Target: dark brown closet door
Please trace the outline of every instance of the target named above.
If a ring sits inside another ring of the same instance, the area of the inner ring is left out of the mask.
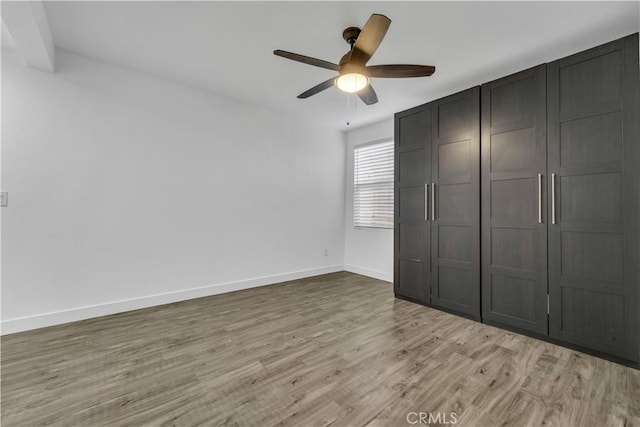
[[[545,208],[546,156],[546,143],[545,66],[541,65],[482,86],[482,252],[482,281],[483,319],[541,334],[547,334],[547,237]]]
[[[429,304],[430,288],[430,223],[427,216],[429,199],[427,186],[431,173],[430,169],[431,161],[431,110],[429,104],[396,114],[395,119],[395,241],[394,286],[395,294]]]
[[[432,201],[431,223],[432,291],[432,304],[461,313],[475,319],[480,319],[480,265],[479,254],[480,250],[479,175],[479,107],[479,86],[454,95],[432,102],[433,131],[432,150]]]
[[[638,34],[553,62],[548,66],[549,172],[556,177],[548,185],[555,197],[548,210],[550,216],[549,237],[550,332],[552,337],[634,360],[640,359],[638,348],[639,241],[640,201],[640,145],[638,93]]]

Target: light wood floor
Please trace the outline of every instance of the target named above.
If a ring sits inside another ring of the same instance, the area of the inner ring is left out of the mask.
[[[290,426],[404,426],[409,412],[447,413],[456,412],[457,426],[640,426],[640,371],[394,298],[391,284],[348,273],[337,273],[314,278],[199,299],[2,337],[2,426],[60,425],[65,426],[171,425]]]

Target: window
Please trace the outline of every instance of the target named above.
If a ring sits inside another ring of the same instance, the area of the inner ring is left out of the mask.
[[[354,226],[359,227],[386,228],[393,228],[394,207],[394,141],[387,141],[354,148]]]

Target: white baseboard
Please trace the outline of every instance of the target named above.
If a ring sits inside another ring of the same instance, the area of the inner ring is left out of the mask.
[[[350,272],[370,277],[389,282],[393,282],[393,273],[388,273],[376,270],[366,268],[352,265],[345,265],[343,270]]]
[[[89,306],[74,308],[67,310],[45,313],[37,315],[5,320],[0,323],[0,335],[4,335],[24,331],[71,322],[165,304],[256,287],[336,272],[344,270],[343,265],[332,265],[323,267],[237,281],[217,284],[167,293],[153,295]]]

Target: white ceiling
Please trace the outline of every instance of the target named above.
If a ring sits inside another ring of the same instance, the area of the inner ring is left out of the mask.
[[[56,46],[62,49],[156,75],[244,101],[303,116],[338,129],[347,129],[346,123],[351,122],[351,128],[388,117],[393,113],[486,81],[638,31],[640,11],[638,2],[282,2],[177,2],[46,2],[45,7]],[[410,63],[435,65],[437,70],[433,77],[417,79],[373,79],[380,102],[367,107],[334,88],[306,100],[295,99],[297,94],[332,76],[332,72],[276,57],[271,52],[278,48],[335,62],[349,49],[340,35],[347,26],[362,26],[373,12],[387,15],[392,21],[390,31],[369,64]]]
[[[1,22],[1,30],[0,34],[1,44],[2,48],[5,48],[13,50],[16,48],[15,43],[12,37],[6,28],[4,22]]]

